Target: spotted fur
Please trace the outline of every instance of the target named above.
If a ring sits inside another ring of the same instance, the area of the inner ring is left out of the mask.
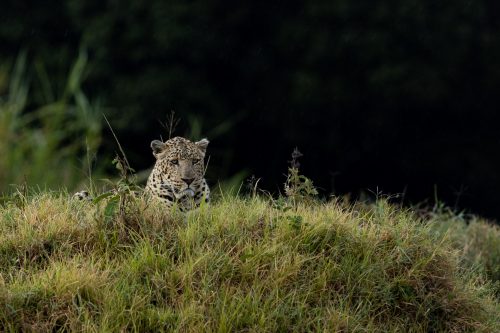
[[[169,208],[176,202],[181,210],[189,210],[198,207],[202,201],[208,202],[210,197],[210,191],[204,176],[205,170],[204,159],[209,141],[207,139],[203,139],[197,142],[193,142],[181,137],[176,137],[163,142],[157,140],[151,141],[151,147],[156,160],[155,165],[148,179],[146,187],[146,192],[165,203]]]

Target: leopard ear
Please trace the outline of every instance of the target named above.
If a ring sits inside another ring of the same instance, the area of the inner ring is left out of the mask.
[[[153,153],[153,155],[157,158],[159,153],[160,154],[163,151],[166,145],[162,142],[158,140],[153,140],[150,145],[152,149]]]
[[[204,138],[201,140],[194,143],[198,146],[204,157],[205,156],[206,150],[209,143],[209,140],[205,138]]]

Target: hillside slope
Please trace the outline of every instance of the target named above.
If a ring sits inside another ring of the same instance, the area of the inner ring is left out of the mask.
[[[290,206],[280,201],[226,197],[185,216],[138,200],[130,204],[123,214],[113,211],[110,206],[71,201],[65,194],[40,193],[27,197],[19,196],[0,207],[0,331],[121,331],[154,332],[166,331],[271,332],[341,331],[358,332],[431,332],[500,331],[500,305],[494,295],[492,283],[477,273],[460,268],[460,253],[449,233],[436,233],[430,224],[382,201],[372,205],[351,207],[337,202]]]

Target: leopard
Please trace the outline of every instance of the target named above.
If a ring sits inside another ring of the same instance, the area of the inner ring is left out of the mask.
[[[146,184],[146,192],[153,197],[157,198],[169,207],[177,203],[181,210],[188,210],[199,207],[202,202],[209,203],[210,199],[210,190],[205,178],[205,166],[204,161],[209,140],[205,138],[196,142],[180,137],[175,137],[164,142],[157,140],[151,141],[151,146],[156,162]]]
[[[153,155],[156,160],[153,168],[148,178],[144,192],[147,197],[161,202],[169,209],[174,206],[178,207],[181,211],[189,211],[197,208],[204,203],[210,203],[210,190],[205,177],[205,162],[204,162],[209,141],[205,138],[198,141],[194,142],[182,137],[174,137],[164,142],[157,140],[153,140],[150,145]],[[92,200],[88,192],[84,191],[75,193],[75,197],[82,200]]]

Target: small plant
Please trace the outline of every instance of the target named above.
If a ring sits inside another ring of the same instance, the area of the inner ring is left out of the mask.
[[[122,218],[125,216],[127,204],[136,197],[142,190],[136,183],[135,170],[130,165],[123,149],[107,118],[104,116],[106,122],[112,134],[115,139],[121,154],[116,156],[112,162],[119,173],[119,179],[116,183],[108,179],[104,180],[111,186],[112,190],[100,195],[94,199],[94,203],[98,203],[104,199],[108,199],[104,209],[104,217],[108,220],[114,216],[118,211]]]
[[[245,187],[248,192],[251,193],[251,197],[254,198],[256,198],[258,189],[258,184],[260,180],[260,178],[258,178],[254,175],[251,175],[246,181]]]
[[[288,169],[288,173],[284,188],[286,196],[291,200],[293,205],[296,205],[298,202],[309,201],[313,198],[319,194],[313,184],[312,180],[305,176],[300,174],[300,164],[298,159],[304,155],[296,147],[292,153],[292,159],[293,160],[289,161],[290,165]]]
[[[98,203],[107,198],[107,202],[104,208],[104,216],[109,219],[119,212],[120,216],[124,216],[127,205],[142,189],[135,184],[135,178],[132,174],[136,171],[130,167],[123,159],[117,156],[112,162],[120,173],[120,177],[118,181],[114,182],[108,179],[104,180],[111,186],[112,190],[104,193],[96,197],[93,201],[94,203]]]
[[[173,111],[172,109],[170,113],[167,117],[167,119],[165,123],[160,123],[168,132],[168,139],[171,139],[180,121],[180,118],[176,118],[174,109]]]
[[[296,148],[295,148],[291,155],[292,157],[288,171],[287,178],[284,187],[286,197],[281,196],[276,199],[271,199],[272,206],[275,210],[279,211],[278,215],[274,218],[273,222],[283,221],[287,221],[291,228],[297,231],[301,229],[303,225],[307,225],[302,215],[298,214],[299,208],[298,204],[303,203],[314,204],[314,200],[318,193],[313,184],[312,180],[303,175],[300,174],[300,164],[298,159],[304,155]],[[293,213],[289,212],[293,210]]]

